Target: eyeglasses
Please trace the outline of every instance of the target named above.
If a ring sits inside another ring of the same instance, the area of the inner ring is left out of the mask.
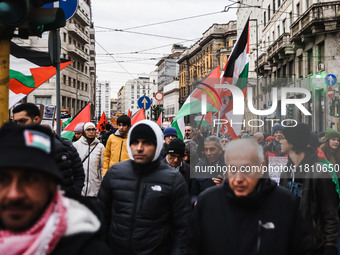
[[[181,155],[169,154],[169,160],[175,160],[177,157],[178,160],[182,160],[183,156]]]
[[[92,129],[86,129],[85,131],[91,132],[92,131],[93,132],[97,130],[94,128]]]

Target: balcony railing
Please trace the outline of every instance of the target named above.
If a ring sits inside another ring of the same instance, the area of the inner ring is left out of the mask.
[[[89,56],[80,49],[78,48],[74,45],[67,45],[67,49],[69,53],[69,54],[73,55],[72,54],[77,56],[81,58],[85,61],[90,61],[90,56]]]
[[[340,21],[340,1],[330,2],[318,3],[314,4],[305,11],[291,26],[291,31],[292,39],[296,39],[299,35],[304,34],[308,34],[317,32],[321,32],[325,30],[329,30],[336,29],[337,25],[335,24]],[[328,29],[325,25],[325,22],[333,23]]]
[[[73,23],[69,23],[67,26],[67,28],[70,34],[72,34],[75,38],[79,39],[82,43],[87,44],[88,44],[90,39],[88,35],[87,35],[78,27]]]

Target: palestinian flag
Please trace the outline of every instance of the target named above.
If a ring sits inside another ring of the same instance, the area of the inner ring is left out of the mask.
[[[131,118],[131,126],[140,121],[146,119],[145,117],[144,110],[142,107],[141,109],[134,114]]]
[[[214,89],[215,84],[220,84],[220,71],[219,66],[212,71],[202,80],[197,88],[192,92],[176,115],[173,122],[172,122],[171,126],[175,128],[180,139],[184,139],[185,125],[184,121],[184,117],[189,115],[196,114],[202,114],[202,98],[205,94],[206,102],[206,112],[216,112],[220,110],[221,104],[221,99],[219,95],[222,89]]]
[[[249,19],[248,19],[243,30],[234,47],[221,75],[222,83],[227,84],[235,85],[241,89],[245,98],[246,94],[248,73],[249,65],[248,61],[249,49]],[[221,94],[222,104],[220,112],[220,119],[225,119],[229,122],[222,126],[221,133],[230,135],[234,139],[238,137],[242,129],[242,124],[234,124],[231,126],[230,122],[235,123],[242,123],[244,116],[242,115],[233,115],[233,98],[231,93],[228,89]]]
[[[161,111],[158,119],[156,123],[159,127],[161,127],[162,121],[162,113]]]
[[[78,123],[84,122],[82,123],[90,122],[91,118],[90,117],[90,103],[88,103],[82,110],[78,112],[78,113],[71,121],[66,127],[63,132],[62,131],[61,137],[68,139],[72,141],[74,134],[74,129]]]
[[[11,41],[10,70],[9,99],[9,108],[13,107],[17,103],[24,98],[34,90],[56,74],[56,68],[52,66],[48,53],[26,49],[19,46],[12,42]],[[61,60],[60,68],[61,70],[70,64],[73,61]]]
[[[101,132],[102,131],[106,128],[107,120],[107,116],[106,118],[105,112],[103,112],[101,117],[97,125],[97,131]]]

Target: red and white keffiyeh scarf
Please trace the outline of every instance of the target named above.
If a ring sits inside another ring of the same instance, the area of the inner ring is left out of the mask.
[[[55,247],[65,232],[67,227],[67,221],[66,214],[67,210],[62,201],[62,196],[60,191],[57,191],[54,197],[37,223],[28,230],[21,233],[16,233],[5,230],[0,230],[0,254],[13,255],[38,255],[49,254]]]

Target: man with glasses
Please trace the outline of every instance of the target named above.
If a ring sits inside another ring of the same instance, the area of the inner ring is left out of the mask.
[[[185,180],[188,185],[189,191],[191,187],[190,170],[190,166],[186,163],[185,163],[183,159],[185,154],[185,144],[181,139],[175,138],[177,139],[172,140],[169,145],[168,148],[168,152],[165,159],[164,158],[164,162],[168,164],[172,167],[174,168],[182,174]]]
[[[263,148],[251,139],[240,139],[229,142],[225,152],[226,169],[228,177],[223,184],[209,189],[200,195],[190,220],[189,245],[188,254],[248,254],[277,255],[308,254],[311,243],[310,238],[304,226],[304,222],[301,218],[298,204],[287,190],[277,186],[275,182],[263,177],[263,171],[261,167],[263,160]]]
[[[84,183],[85,176],[83,166],[77,151],[69,140],[62,138],[56,134],[54,134],[54,141],[55,151],[54,158],[59,168],[63,175],[63,181],[61,185],[62,189],[65,190],[67,196],[80,196]],[[23,103],[13,108],[13,121],[20,125],[24,125],[35,124],[39,125],[41,121],[40,110],[35,104],[31,103]]]

